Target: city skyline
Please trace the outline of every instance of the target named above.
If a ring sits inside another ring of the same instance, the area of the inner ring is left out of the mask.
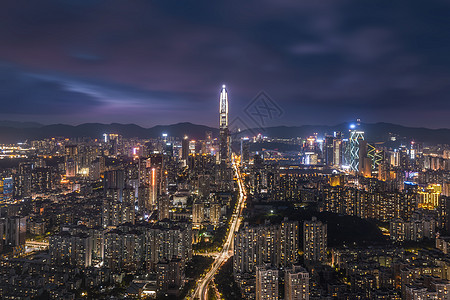
[[[3,82],[0,97],[5,105],[0,118],[18,121],[35,121],[47,124],[61,123],[76,124],[91,122],[112,123],[136,123],[144,127],[185,122],[215,125],[217,87],[226,84],[233,99],[230,115],[237,116],[261,91],[265,91],[283,110],[283,119],[272,120],[272,125],[334,124],[358,118],[370,123],[387,122],[410,126],[437,128],[447,128],[449,62],[447,57],[449,42],[444,38],[449,5],[444,1],[430,1],[424,8],[421,2],[364,4],[353,1],[336,1],[324,3],[306,3],[268,2],[243,4],[238,2],[214,3],[202,1],[194,3],[154,2],[139,1],[125,5],[118,1],[58,2],[48,0],[22,6],[20,1],[7,1],[1,15],[4,25],[1,29],[0,76]]]
[[[243,1],[117,0],[5,0],[0,15],[0,299],[74,299],[219,300],[309,300],[330,299],[405,300],[450,300],[450,100],[449,22],[450,2],[443,0],[396,2],[392,1],[324,0],[320,1],[254,0]]]

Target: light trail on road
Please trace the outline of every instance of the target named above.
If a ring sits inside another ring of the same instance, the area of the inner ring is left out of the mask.
[[[238,202],[232,215],[231,222],[227,236],[222,248],[222,251],[218,253],[213,263],[211,268],[207,274],[197,283],[197,286],[193,295],[193,299],[207,300],[208,291],[208,287],[210,283],[219,269],[232,255],[234,243],[234,233],[239,230],[241,219],[242,210],[243,210],[247,196],[242,179],[240,171],[235,159],[233,159],[233,168],[236,176],[239,189],[239,197]]]

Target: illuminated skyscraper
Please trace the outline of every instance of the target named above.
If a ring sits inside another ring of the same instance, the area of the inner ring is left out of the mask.
[[[66,176],[69,177],[73,177],[77,175],[78,171],[78,149],[77,145],[66,145],[65,148],[65,154],[66,152],[65,161]]]
[[[31,196],[32,188],[32,175],[33,169],[34,167],[32,163],[28,162],[23,162],[19,164],[19,172],[15,180],[16,181],[15,190],[15,195],[19,196],[20,197],[27,197]]]
[[[350,165],[350,169],[357,172],[359,171],[360,155],[360,141],[364,140],[364,131],[360,130],[359,128],[360,124],[360,120],[358,119],[356,124],[354,124],[350,125],[349,139]]]
[[[344,151],[343,150],[342,133],[340,132],[334,132],[333,147],[333,158],[332,165],[336,166],[340,166],[343,162]]]
[[[6,241],[6,245],[8,245],[14,247],[21,246],[25,244],[26,227],[27,221],[27,217],[11,216],[13,217],[8,217],[6,220],[6,235],[5,233]]]
[[[220,96],[220,122],[219,126],[220,130],[219,143],[220,143],[219,156],[220,164],[222,165],[229,166],[231,162],[230,157],[230,136],[228,126],[228,98],[227,91],[225,85],[223,85]]]
[[[359,151],[358,155],[359,159],[358,168],[358,173],[363,176],[366,177],[370,177],[371,175],[371,171],[372,161],[368,156],[368,149],[369,147],[367,141],[363,140],[359,140]]]
[[[333,165],[333,161],[334,153],[333,149],[334,145],[334,136],[328,135],[325,136],[324,155],[324,159],[325,165],[329,166]]]
[[[149,188],[149,203],[145,206],[154,208],[157,204],[158,200],[158,196],[162,195],[166,195],[166,176],[165,169],[164,158],[162,154],[152,154],[147,161],[147,169],[149,173],[149,180],[148,184]]]
[[[248,137],[246,137],[241,139],[241,161],[244,163],[248,164],[250,159],[250,142]]]
[[[187,136],[185,136],[182,141],[182,157],[180,157],[184,160],[187,160],[189,153],[189,141]]]

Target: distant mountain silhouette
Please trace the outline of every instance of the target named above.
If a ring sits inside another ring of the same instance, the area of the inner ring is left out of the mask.
[[[128,138],[134,137],[143,139],[148,138],[154,138],[161,137],[162,133],[166,133],[172,137],[183,137],[186,135],[193,139],[204,139],[207,131],[211,131],[214,137],[218,135],[218,129],[202,125],[198,125],[186,122],[170,125],[160,125],[150,128],[146,128],[133,124],[121,124],[115,123],[109,124],[91,123],[87,123],[75,126],[71,125],[58,124],[36,127],[21,128],[10,126],[0,126],[0,143],[10,143],[23,142],[27,140],[34,140],[55,137],[59,137],[74,138],[81,137],[102,138],[103,133],[116,133]]]
[[[0,120],[0,127],[4,127],[21,128],[38,128],[43,126],[45,125],[35,122],[22,122],[14,121]]]
[[[207,131],[211,131],[214,137],[218,137],[219,129],[206,126],[194,124],[186,122],[170,125],[160,125],[149,128],[144,128],[134,124],[122,124],[114,123],[110,124],[88,123],[75,126],[62,124],[48,125],[43,125],[31,122],[18,122],[0,121],[0,143],[12,143],[55,137],[62,137],[71,138],[82,137],[101,138],[103,133],[117,133],[127,138],[135,137],[138,138],[154,138],[161,137],[162,133],[167,133],[171,137],[176,137],[181,138],[186,135],[193,139],[204,139]],[[394,135],[398,141],[403,141],[407,142],[411,140],[428,144],[450,144],[450,129],[438,129],[416,128],[387,123],[381,123],[367,124],[363,123],[360,128],[365,131],[366,140],[373,142],[387,141]],[[333,126],[314,125],[292,126],[282,126],[270,127],[263,129],[252,129],[244,130],[234,136],[252,136],[259,133],[269,137],[289,138],[302,137],[306,137],[318,133],[320,137],[327,133],[332,135],[334,131],[339,131],[347,135],[350,123],[344,123]]]

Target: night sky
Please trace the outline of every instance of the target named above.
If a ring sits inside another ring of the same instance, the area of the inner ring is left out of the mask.
[[[225,83],[228,87],[231,119],[239,117],[245,120],[244,109],[261,90],[265,91],[282,110],[281,116],[271,119],[267,125],[339,124],[360,117],[364,123],[385,122],[434,128],[450,126],[450,1],[398,1],[386,0],[360,1],[241,0],[237,1],[127,0],[1,0],[0,19],[0,119],[52,123],[80,124],[85,122],[132,123],[148,127],[159,124],[169,124],[188,121],[217,127],[220,86]]]

